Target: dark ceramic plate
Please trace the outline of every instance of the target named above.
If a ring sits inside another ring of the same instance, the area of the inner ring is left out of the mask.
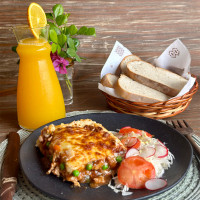
[[[96,189],[91,188],[86,185],[80,188],[72,188],[70,182],[65,182],[53,175],[46,175],[41,162],[41,157],[38,150],[36,149],[35,144],[37,139],[40,134],[41,130],[44,126],[34,131],[26,140],[23,144],[20,150],[20,162],[23,172],[30,182],[37,188],[43,192],[57,199],[74,200],[112,200],[145,199],[159,194],[175,186],[185,175],[191,163],[192,157],[192,148],[188,141],[178,132],[159,121],[143,117],[131,115],[115,113],[98,113],[94,114],[85,114],[62,119],[52,122],[57,125],[61,123],[68,123],[74,120],[84,119],[88,118],[100,123],[109,130],[114,131],[125,126],[130,126],[147,131],[163,142],[166,142],[166,145],[176,158],[170,169],[167,170],[162,178],[167,179],[168,185],[162,189],[154,191],[150,191],[146,189],[134,190],[132,195],[122,197],[121,193],[116,194],[107,186],[102,186]]]

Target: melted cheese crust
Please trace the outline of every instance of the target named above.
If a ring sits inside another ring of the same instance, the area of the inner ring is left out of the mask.
[[[123,155],[125,153],[126,149],[119,139],[106,129],[100,124],[88,119],[83,120],[75,121],[69,124],[63,124],[55,126],[51,125],[43,129],[41,135],[37,141],[37,145],[42,153],[47,156],[49,155],[53,155],[53,162],[65,163],[66,172],[70,174],[75,170],[83,171],[88,163],[95,163],[96,165],[94,166],[95,170],[101,169],[105,162],[109,164],[111,168],[115,168],[116,164],[115,158],[119,155]],[[45,145],[49,141],[50,143],[47,149]],[[47,139],[45,141],[45,135]]]

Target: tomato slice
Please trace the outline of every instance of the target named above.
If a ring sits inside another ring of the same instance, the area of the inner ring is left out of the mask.
[[[128,126],[121,128],[119,132],[120,133],[123,135],[126,135],[128,133],[134,132],[134,133],[142,135],[141,134],[141,130],[133,128],[129,126]]]
[[[118,178],[121,184],[126,185],[130,188],[136,189],[140,189],[145,188],[145,182],[153,178],[155,178],[155,170],[154,166],[143,158],[139,156],[131,156],[133,157],[129,157],[123,160],[118,170]]]
[[[138,149],[139,148],[141,143],[139,139],[135,137],[129,137],[121,139],[122,144],[126,147],[129,148],[134,148]]]
[[[122,128],[119,130],[119,134],[120,133],[123,135],[127,133],[129,133],[133,131],[131,127],[129,126],[127,126]]]
[[[135,128],[129,127],[131,126],[127,126],[122,128],[121,128],[119,132],[120,133],[123,135],[125,135],[129,133],[134,132],[136,134],[142,135],[142,130],[140,130]],[[145,132],[147,136],[148,137],[152,138],[153,136],[149,133],[145,131]]]
[[[134,129],[134,133],[141,135],[142,135],[142,130],[137,129],[133,128],[131,129]]]
[[[149,133],[145,131],[147,137],[153,138],[152,137],[154,136]]]
[[[132,146],[130,147],[133,148],[138,149],[139,148],[141,143],[139,139],[137,137],[137,143],[136,143]]]

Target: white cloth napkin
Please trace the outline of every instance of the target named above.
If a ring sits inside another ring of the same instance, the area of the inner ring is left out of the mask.
[[[190,70],[191,57],[189,52],[185,45],[178,39],[175,41],[168,47],[166,49],[158,58],[154,60],[154,64],[159,67],[167,69],[172,71],[188,79],[189,78],[188,73]]]
[[[190,90],[194,84],[196,79],[191,76],[190,72],[191,56],[188,50],[184,44],[178,39],[177,39],[168,47],[166,49],[158,58],[154,60],[154,65],[156,65],[158,67],[164,68],[171,71],[176,73],[182,76],[188,80],[187,84],[185,85],[176,97],[182,96]]]
[[[101,79],[105,74],[110,73],[115,74],[115,73],[117,69],[117,68],[124,57],[132,54],[129,50],[120,43],[117,41],[116,41],[114,46],[107,60],[102,69],[100,76]]]

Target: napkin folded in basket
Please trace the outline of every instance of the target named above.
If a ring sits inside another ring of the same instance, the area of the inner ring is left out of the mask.
[[[17,132],[10,132],[8,136],[8,143],[1,170],[1,177],[2,181],[0,195],[0,199],[3,200],[12,200],[12,198],[15,193],[17,183],[17,179],[19,167],[19,156],[20,142],[20,138]]]
[[[174,97],[173,98],[181,96],[190,91],[190,90],[193,86],[195,82],[196,78],[192,77],[190,73],[190,69],[191,57],[189,52],[185,45],[178,39],[177,39],[168,47],[166,49],[159,57],[153,60],[152,64],[156,65],[158,67],[164,68],[180,75],[187,79],[188,81],[187,83],[179,93],[179,94]],[[133,54],[130,51],[120,43],[117,40],[106,62],[103,67],[101,72],[100,79],[105,75],[105,74],[110,73],[114,74],[116,72],[119,65],[122,60],[125,56]],[[99,82],[98,87],[98,88],[108,94],[115,97],[120,98],[115,92],[114,88],[109,88],[104,86],[100,83]]]

